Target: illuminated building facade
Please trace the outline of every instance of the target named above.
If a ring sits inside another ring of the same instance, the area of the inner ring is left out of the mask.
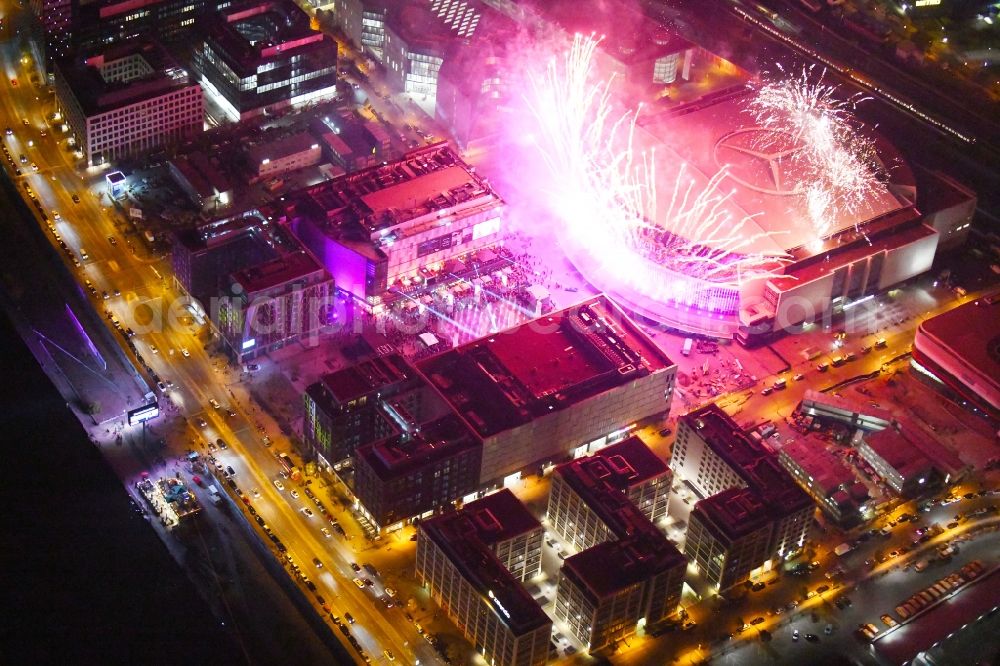
[[[295,232],[331,272],[340,290],[350,293],[368,308],[379,310],[382,295],[390,288],[422,280],[422,268],[443,263],[449,259],[497,243],[500,237],[503,202],[488,183],[478,175],[446,144],[442,143],[409,152],[400,160],[348,174],[287,195],[282,215]]]
[[[731,488],[697,503],[689,517],[684,550],[686,556],[696,564],[703,577],[718,589],[726,590],[744,580],[765,561],[769,559],[773,524],[765,507],[756,492],[745,488]]]
[[[307,341],[318,336],[321,328],[329,323],[333,310],[333,282],[326,270],[308,252],[300,249],[263,263],[243,268],[231,274],[228,289],[223,292],[217,314],[212,313],[229,355],[239,363],[298,341]]]
[[[522,576],[512,574],[494,552],[492,531],[504,531],[510,520],[507,513],[499,513],[490,505],[497,501],[488,496],[457,513],[443,515],[421,522],[417,532],[416,576],[429,591],[432,598],[483,656],[487,664],[498,666],[543,666],[548,660],[552,622],[538,604],[521,585]],[[541,535],[531,526],[530,531],[537,535],[539,550]],[[516,513],[530,515],[523,506]]]
[[[674,613],[679,603],[687,561],[650,520],[652,502],[644,512],[633,501],[632,497],[643,497],[646,490],[664,484],[663,493],[669,489],[669,474],[664,464],[637,438],[633,437],[593,455],[560,465],[554,471],[548,509],[548,520],[554,531],[580,552],[567,558],[560,572],[554,613],[592,653],[602,651],[634,633],[640,618],[650,625],[660,623]]]
[[[669,408],[677,366],[607,297],[601,296],[418,362],[418,368],[483,442],[481,484],[494,484],[527,468],[595,450],[617,440],[639,421],[664,414]]]
[[[140,38],[152,38],[171,46],[193,33],[196,19],[204,19],[203,12],[215,6],[206,4],[205,0],[98,0],[94,2],[73,3],[76,10],[72,37],[73,45],[86,51],[101,50],[109,45],[131,43]]]
[[[732,583],[736,574],[769,569],[775,561],[798,551],[805,541],[812,523],[815,507],[811,499],[795,482],[770,451],[740,428],[733,419],[713,403],[682,416],[678,421],[677,435],[669,465],[676,475],[689,483],[703,499],[695,505],[695,510],[704,502],[708,502],[700,514],[701,521],[695,529],[695,540],[684,550],[698,562],[699,555],[705,571],[713,572],[714,584]],[[715,557],[722,546],[740,549],[750,548],[765,528],[769,539],[764,558],[753,563],[742,559],[727,570],[716,565],[708,566],[708,557]],[[763,507],[767,528],[757,526],[761,512],[744,510],[751,505]],[[745,489],[746,493],[729,493],[719,499],[719,493]],[[713,538],[717,544],[705,546]]]
[[[309,16],[290,0],[264,0],[233,5],[216,13],[208,22],[205,39],[195,53],[193,64],[207,93],[212,94],[229,117],[236,121],[278,111],[284,108],[336,97],[337,63],[337,44],[332,38],[311,28]]]
[[[45,55],[47,61],[58,60],[66,57],[70,51],[73,27],[73,0],[30,0],[29,7],[39,23],[45,45]]]
[[[204,121],[204,103],[200,87],[189,79],[188,73],[177,65],[162,47],[152,42],[138,41],[112,47],[85,59],[66,59],[55,63],[55,91],[59,106],[85,157],[89,167],[149,152],[154,149],[192,138],[202,132]]]

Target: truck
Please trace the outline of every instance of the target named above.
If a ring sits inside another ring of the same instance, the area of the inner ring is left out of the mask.
[[[685,356],[689,356],[691,353],[693,345],[693,338],[686,338],[682,350],[682,354]]]
[[[842,556],[853,550],[853,545],[847,542],[838,545],[833,552],[838,556]]]

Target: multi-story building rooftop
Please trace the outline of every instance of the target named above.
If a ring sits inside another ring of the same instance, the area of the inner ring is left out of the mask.
[[[385,438],[400,431],[389,411],[396,409],[388,405],[404,399],[406,413],[418,413],[420,405],[418,388],[422,381],[417,372],[397,353],[371,358],[324,376],[317,382],[306,389],[305,398],[304,440],[309,452],[327,469],[352,456],[359,446]]]
[[[64,59],[55,63],[55,90],[59,106],[90,166],[149,152],[153,149],[191,138],[204,130],[204,103],[201,89],[160,45],[147,41],[134,41],[106,49],[85,59]]]
[[[1000,349],[997,343],[997,332],[1000,328],[1000,291],[966,303],[944,313],[923,321],[918,325],[913,348],[913,364],[922,374],[933,378],[935,384],[946,392],[968,401],[994,418],[1000,418]]]
[[[536,463],[562,460],[574,452],[586,452],[621,437],[630,425],[668,411],[676,367],[613,301],[603,295],[421,361],[418,368],[483,442],[481,484],[495,483]]]
[[[208,3],[204,0],[96,0],[89,2],[73,2],[74,14],[72,41],[75,47],[88,51],[104,48],[112,44],[127,44],[142,38],[154,38],[169,46],[179,43],[195,31],[195,18],[203,18],[204,11],[214,9],[217,3]]]
[[[445,143],[411,151],[401,160],[351,173],[286,196],[284,215],[301,239],[331,271],[339,289],[349,292],[368,307],[376,308],[387,289],[402,286],[404,280],[421,279],[420,268],[496,243],[499,239],[503,202],[488,183],[478,175]]]
[[[721,590],[726,590],[745,579],[770,558],[773,522],[771,513],[756,492],[747,488],[736,487],[725,490],[697,503],[690,515],[685,544],[685,553],[696,565],[709,583]]]
[[[427,514],[477,490],[479,486],[478,474],[482,450],[479,442],[463,422],[454,414],[447,414],[435,420],[420,424],[407,415],[397,414],[406,427],[401,433],[373,443],[360,446],[355,453],[354,472],[354,492],[366,517],[379,528],[390,528],[412,517]]]
[[[553,530],[580,552],[566,559],[557,590],[555,613],[592,652],[600,651],[634,632],[638,619],[643,618],[652,626],[674,613],[679,602],[686,560],[653,524],[650,515],[669,491],[670,477],[667,468],[638,438],[633,437],[597,453],[559,466],[553,471],[547,518]],[[635,502],[635,498],[650,500],[643,510]]]
[[[590,456],[556,467],[553,473],[547,515],[551,527],[564,540],[579,551],[617,537],[622,522],[621,509],[631,514],[636,508],[649,520],[654,522],[666,516],[671,477],[670,469],[637,437],[633,436],[621,442],[607,447]],[[605,491],[615,491],[621,495],[618,502],[598,501],[592,497],[595,490],[603,495]]]
[[[840,458],[824,446],[822,442],[806,440],[790,442],[781,449],[778,459],[781,465],[804,490],[809,493],[822,510],[837,522],[848,524],[859,519],[859,506],[851,492],[857,481],[851,468]]]
[[[913,421],[903,420],[893,427],[872,433],[856,433],[854,440],[860,455],[883,480],[898,494],[911,497],[924,493],[941,482],[947,483],[958,479],[967,469],[961,459],[942,444],[934,440]]]
[[[233,120],[240,120],[317,100],[334,98],[336,94],[337,46],[331,37],[311,28],[309,16],[290,0],[259,0],[232,5],[219,11],[209,20],[203,44],[196,50],[193,65],[200,75],[200,82]]]
[[[292,342],[312,340],[316,344],[320,330],[329,324],[334,302],[333,282],[326,270],[306,251],[301,249],[266,262],[239,269],[231,274],[229,287],[220,302],[217,325],[230,356],[238,361],[244,361],[270,351],[274,351]]]
[[[773,564],[772,558],[782,558],[798,550],[805,541],[815,508],[810,498],[781,466],[776,457],[764,444],[756,441],[745,432],[720,408],[713,403],[682,416],[678,422],[677,434],[671,457],[670,466],[674,473],[688,482],[701,497],[710,499],[721,492],[735,488],[748,488],[756,497],[756,501],[763,507],[770,522],[767,558],[757,563],[742,562],[740,569],[749,572],[760,567],[767,568]],[[744,512],[748,519],[758,520],[757,513]],[[715,583],[732,582],[730,578],[720,579]]]
[[[416,576],[429,589],[431,596],[490,663],[496,666],[541,666],[547,662],[552,622],[538,604],[522,587],[520,577],[511,573],[490,546],[490,540],[495,539],[498,532],[521,531],[521,527],[514,528],[515,523],[528,523],[523,517],[527,510],[494,512],[497,503],[488,496],[456,514],[448,514],[422,521],[417,533]],[[480,526],[478,518],[491,517]],[[537,534],[537,528],[530,526],[529,531]],[[497,530],[494,522],[501,524]]]
[[[194,228],[182,230],[175,234],[172,255],[173,273],[178,283],[189,295],[203,303],[206,310],[211,299],[218,296],[230,274],[242,268],[260,264],[278,257],[280,247],[293,248],[297,246],[295,239],[284,233],[275,225],[268,226],[266,215],[256,208],[229,217],[217,219]]]
[[[38,26],[44,39],[46,60],[51,61],[65,58],[70,52],[72,34],[73,4],[72,0],[30,0],[29,7],[38,21]]]

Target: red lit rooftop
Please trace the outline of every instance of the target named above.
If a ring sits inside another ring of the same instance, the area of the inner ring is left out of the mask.
[[[605,296],[601,295],[576,305],[419,362],[418,368],[480,435],[486,437],[529,421],[553,410],[562,409],[639,377],[670,368],[673,364],[618,306]]]

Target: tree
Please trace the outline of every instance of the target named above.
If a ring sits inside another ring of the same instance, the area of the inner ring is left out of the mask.
[[[84,412],[89,415],[95,415],[101,412],[101,405],[99,401],[91,401],[86,403],[83,408]]]

